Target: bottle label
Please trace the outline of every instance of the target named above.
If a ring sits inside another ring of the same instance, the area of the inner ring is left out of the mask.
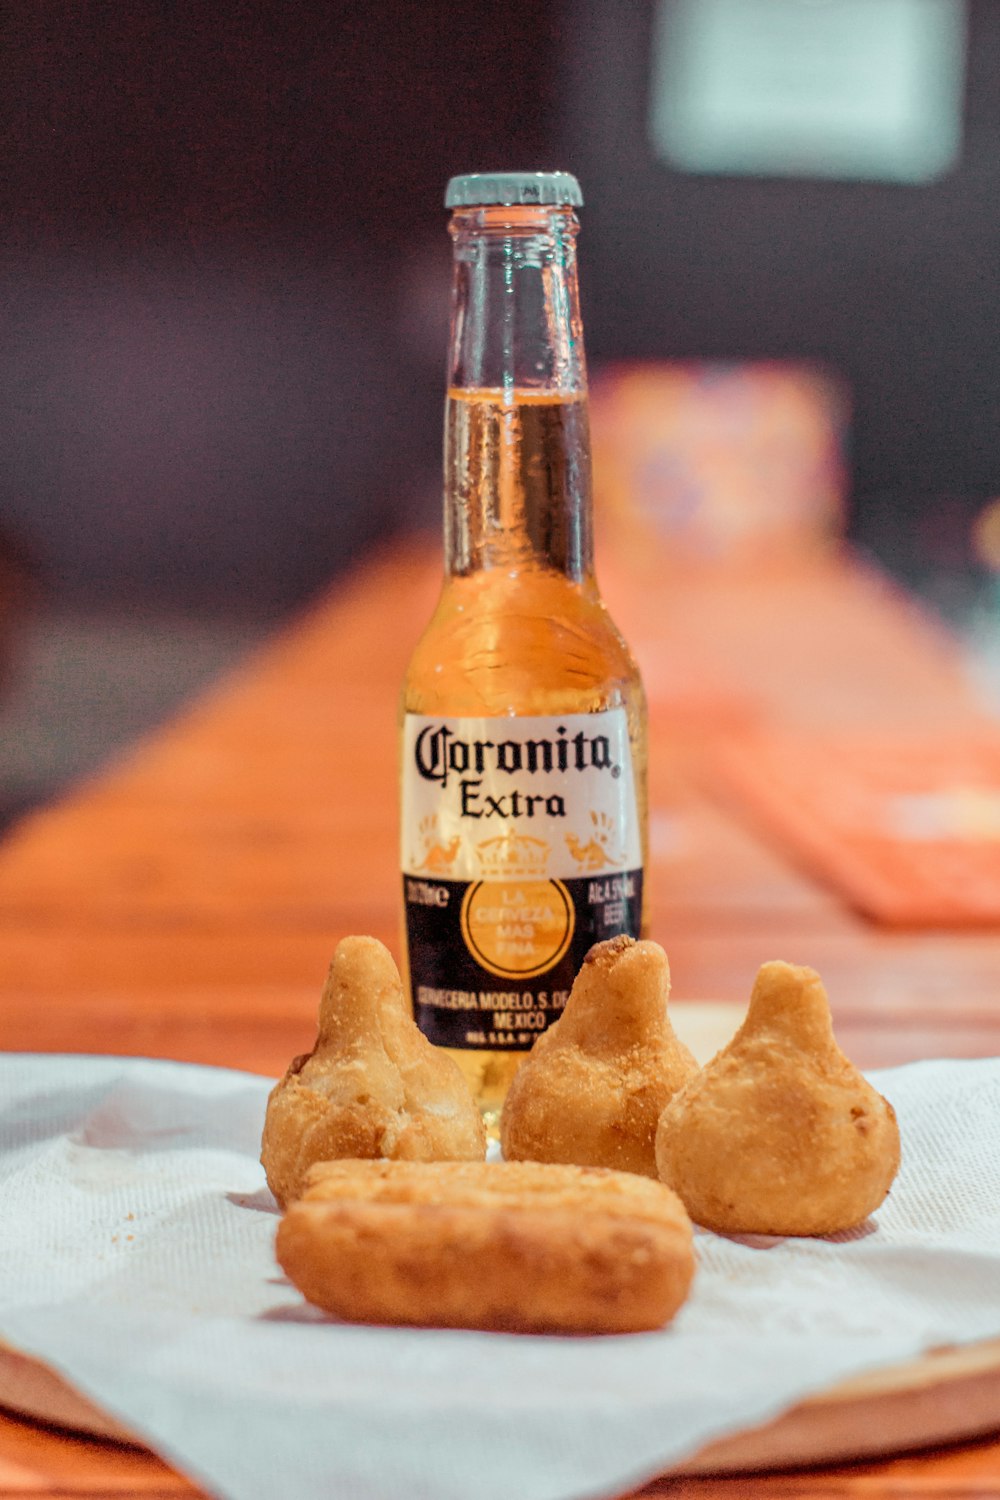
[[[448,1047],[522,1051],[560,1014],[585,954],[595,942],[623,933],[638,937],[642,902],[641,842],[626,711],[617,709],[592,714],[469,719],[407,715],[404,726],[401,851],[410,977],[415,1020],[431,1041]]]

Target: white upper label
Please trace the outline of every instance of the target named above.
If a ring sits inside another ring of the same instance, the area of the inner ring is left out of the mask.
[[[402,798],[402,871],[427,879],[574,878],[638,869],[642,861],[635,787],[625,709],[595,713],[555,716],[464,718],[405,716]]]

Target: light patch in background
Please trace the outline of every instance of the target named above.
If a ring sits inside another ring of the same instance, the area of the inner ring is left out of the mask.
[[[914,183],[931,182],[953,168],[961,151],[966,27],[966,0],[659,0],[654,29],[649,126],[654,152],[672,166],[691,173],[790,176]]]
[[[889,800],[887,810],[887,823],[894,836],[913,841],[967,840],[972,841],[1000,841],[1000,788],[956,785],[939,790],[898,796]]]

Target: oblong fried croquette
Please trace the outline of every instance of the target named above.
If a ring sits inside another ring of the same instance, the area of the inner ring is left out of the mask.
[[[688,1294],[695,1268],[691,1224],[678,1198],[660,1184],[625,1173],[534,1163],[341,1162],[314,1167],[304,1194],[287,1211],[277,1231],[276,1255],[285,1273],[310,1302],[347,1321],[534,1332],[619,1333],[659,1328],[673,1316]]]

